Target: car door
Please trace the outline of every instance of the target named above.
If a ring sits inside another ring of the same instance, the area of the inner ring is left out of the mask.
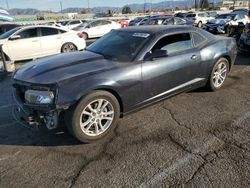
[[[199,81],[200,77],[200,73],[199,75],[201,64],[200,51],[196,48],[194,48],[190,33],[182,33],[169,35],[159,39],[156,43],[151,49],[149,53],[153,53],[153,51],[158,50],[167,50],[168,56],[145,61],[142,65],[143,85],[143,91],[145,99],[144,102],[149,102],[177,92],[188,87],[192,84]]]
[[[91,37],[91,38],[100,36],[101,30],[100,32],[101,27],[100,29],[101,22],[102,21],[98,20],[93,22],[89,25],[89,29],[88,27],[87,30],[89,37]]]
[[[46,56],[55,54],[60,52],[60,48],[62,47],[62,42],[63,40],[61,32],[58,29],[54,28],[46,27],[42,27],[40,28],[41,34],[41,46],[43,54],[43,56]]]
[[[100,26],[100,31],[99,36],[102,36],[106,34],[112,30],[113,29],[112,26],[112,22],[111,22],[107,20],[102,20]]]
[[[18,32],[14,35],[18,35],[21,37],[14,40],[9,39],[8,43],[8,47],[10,55],[13,59],[15,61],[20,60],[31,59],[39,57],[42,55],[41,43],[40,38],[38,34],[38,29],[36,28],[30,28],[28,29],[24,29],[19,32]]]

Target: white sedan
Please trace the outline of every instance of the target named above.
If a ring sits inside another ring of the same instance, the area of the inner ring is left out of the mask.
[[[80,26],[72,29],[78,31],[82,33],[85,39],[101,37],[106,34],[112,30],[118,29],[121,28],[121,24],[118,23],[113,21],[107,20],[95,20],[90,22],[86,25],[82,25],[84,26],[80,29],[79,30]]]
[[[64,29],[56,27],[46,26],[25,26],[23,27],[18,27],[7,32],[1,35],[0,36],[0,45],[3,45],[3,52],[5,53],[6,61],[13,62],[23,60],[34,59],[56,54],[74,51],[79,50],[83,50],[86,46],[86,42],[82,34],[78,34],[77,32]]]

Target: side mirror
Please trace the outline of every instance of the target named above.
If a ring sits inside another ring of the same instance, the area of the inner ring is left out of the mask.
[[[154,50],[153,52],[148,52],[145,56],[144,60],[151,60],[151,61],[157,58],[161,58],[166,57],[168,56],[167,51],[168,50],[164,50],[156,49],[158,50]]]
[[[21,36],[19,35],[15,35],[13,36],[12,36],[8,39],[11,40],[17,40],[21,38]]]

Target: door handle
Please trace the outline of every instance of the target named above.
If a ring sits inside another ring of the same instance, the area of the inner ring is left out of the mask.
[[[34,40],[31,42],[38,42],[38,40]]]
[[[192,55],[191,58],[193,60],[194,60],[198,57],[196,55]]]

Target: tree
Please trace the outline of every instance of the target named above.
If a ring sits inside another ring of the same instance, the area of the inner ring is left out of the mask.
[[[131,14],[132,12],[131,8],[128,6],[124,6],[122,9],[122,14]]]

